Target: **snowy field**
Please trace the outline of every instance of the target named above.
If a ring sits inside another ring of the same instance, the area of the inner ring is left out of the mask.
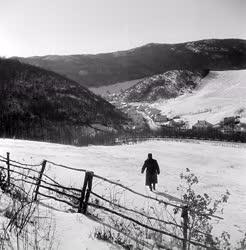
[[[94,171],[97,174],[120,182],[142,193],[150,194],[148,190],[144,185],[145,177],[140,172],[147,153],[152,152],[154,157],[158,160],[161,171],[158,188],[159,191],[165,191],[173,195],[180,196],[176,188],[179,183],[179,174],[188,167],[199,177],[200,181],[199,188],[201,192],[206,192],[213,197],[217,198],[228,189],[231,195],[224,211],[224,220],[218,228],[231,232],[234,239],[239,239],[246,230],[246,184],[245,180],[246,172],[246,145],[214,142],[184,141],[150,141],[132,145],[114,146],[100,146],[78,147],[47,143],[6,139],[0,139],[0,155],[6,155],[6,152],[10,152],[11,159],[28,163],[38,163],[45,159],[76,168],[81,168]],[[89,236],[93,226],[89,223],[87,218],[80,216],[80,220],[74,214],[54,213],[57,218],[57,224],[59,239],[61,241],[59,249],[66,249],[69,240],[75,246],[71,249],[82,249],[78,246],[82,244],[90,249],[94,249],[91,244],[92,241]],[[62,183],[68,185],[72,184],[77,187],[81,187],[83,183],[83,175],[64,169],[48,166],[46,173],[53,176]],[[105,244],[99,249],[114,249]],[[87,238],[81,233],[86,227]],[[76,227],[76,231],[71,229]]]
[[[241,115],[241,121],[246,123],[246,70],[236,70],[234,71],[211,71],[201,82],[197,89],[191,93],[185,94],[177,98],[164,101],[160,101],[152,105],[152,106],[163,111],[161,112],[169,117],[179,115],[191,125],[197,122],[197,120],[206,120],[210,123],[215,124],[222,120],[225,117],[237,115]]]

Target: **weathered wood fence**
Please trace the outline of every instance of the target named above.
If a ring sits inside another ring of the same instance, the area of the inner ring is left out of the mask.
[[[176,239],[182,242],[182,249],[187,250],[188,243],[195,246],[207,249],[211,249],[212,247],[188,238],[189,225],[188,224],[190,210],[186,204],[176,204],[140,193],[122,184],[108,179],[104,177],[94,174],[94,172],[83,169],[79,169],[59,164],[46,160],[39,164],[30,164],[22,163],[10,159],[10,153],[7,153],[6,157],[0,155],[0,160],[1,182],[0,184],[1,188],[8,188],[12,186],[17,189],[26,194],[28,199],[32,199],[34,201],[39,201],[39,195],[65,204],[77,210],[78,213],[87,214],[88,207],[105,211],[109,213],[120,217],[142,227],[150,230]],[[181,209],[181,215],[183,222],[181,225],[173,222],[174,221],[168,221],[148,215],[143,212],[123,206],[100,195],[93,191],[92,188],[93,179],[98,179],[102,181],[119,187],[143,198],[158,202],[158,204],[162,204],[176,208]],[[73,187],[68,187],[61,184],[45,173],[47,163],[73,171],[81,172],[85,174],[83,184],[81,189]],[[169,232],[146,224],[128,215],[121,212],[121,210],[133,213],[144,217],[150,220],[154,220],[164,224],[173,226],[181,229],[183,233],[183,237]],[[91,195],[104,202],[111,205],[113,209],[99,204],[95,202],[90,202],[90,197]],[[25,189],[17,183],[25,183],[33,188],[32,192],[27,193]],[[209,218],[214,217],[218,219],[222,219],[221,217],[205,214],[201,215]],[[207,236],[212,236],[200,231],[197,230],[197,233]],[[41,187],[44,191],[39,191]],[[159,248],[163,247],[160,243]],[[5,174],[5,178],[1,177]],[[120,209],[118,212],[117,208]]]

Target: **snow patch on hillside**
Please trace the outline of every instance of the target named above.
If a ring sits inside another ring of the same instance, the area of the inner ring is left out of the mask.
[[[218,123],[219,121],[228,116],[241,115],[241,121],[246,121],[246,70],[242,70],[238,71],[210,72],[201,82],[196,90],[191,93],[187,93],[179,97],[168,100],[162,100],[151,105],[156,108],[161,110],[163,114],[167,114],[169,118],[177,115],[187,121],[192,125],[198,121],[196,120],[206,120],[214,124]]]

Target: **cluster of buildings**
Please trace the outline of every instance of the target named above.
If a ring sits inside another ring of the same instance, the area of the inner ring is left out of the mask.
[[[214,125],[204,120],[200,120],[195,124],[192,127],[192,129],[201,129],[206,130],[211,129],[215,129],[219,130],[224,133],[241,132],[246,132],[246,123],[244,123],[240,122],[240,117],[238,116],[234,116],[230,117],[226,117],[221,121],[219,123],[215,124]]]
[[[230,117],[226,117],[222,120],[216,124],[213,124],[205,120],[198,120],[192,127],[193,130],[207,130],[216,129],[222,132],[227,134],[235,132],[246,132],[246,123],[241,122],[240,120],[240,116],[232,116]],[[161,126],[178,128],[182,129],[186,129],[190,128],[188,122],[184,121],[178,116],[171,118],[169,118],[165,115],[161,114],[161,113],[158,109],[150,108],[146,111],[149,116],[156,124],[157,125]]]
[[[240,122],[240,117],[238,116],[233,116],[231,117],[225,117],[223,120],[216,124],[209,123],[208,121],[204,120],[198,120],[192,127],[193,130],[210,130],[215,129],[220,131],[226,134],[229,134],[235,132],[246,132],[246,123]],[[175,121],[175,119],[170,121],[168,121],[170,122],[162,125],[167,126],[185,129],[188,128],[188,124],[181,120]]]

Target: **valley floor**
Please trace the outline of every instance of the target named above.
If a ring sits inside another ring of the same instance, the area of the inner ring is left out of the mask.
[[[192,141],[174,141],[170,140],[158,141],[150,141],[137,144],[117,146],[98,146],[80,147],[20,140],[0,139],[0,155],[6,155],[6,152],[10,152],[11,159],[28,163],[38,163],[45,159],[62,164],[77,168],[81,168],[93,171],[97,174],[120,182],[142,193],[150,193],[144,185],[145,176],[140,173],[143,163],[149,152],[153,153],[153,157],[158,160],[160,166],[161,172],[159,179],[158,191],[165,191],[168,193],[180,197],[176,188],[180,182],[179,174],[187,168],[190,168],[199,178],[199,191],[206,192],[214,198],[217,198],[228,189],[231,194],[228,204],[225,205],[224,215],[224,219],[219,226],[215,225],[216,229],[220,231],[224,230],[228,231],[232,234],[233,238],[238,240],[246,230],[246,184],[245,180],[246,172],[246,144],[240,144]],[[63,184],[77,186],[79,189],[83,183],[83,175],[63,169],[49,166],[46,170],[51,176],[53,176]],[[69,241],[80,242],[85,236],[82,237],[82,229],[84,225],[87,227],[89,222],[83,219],[81,225],[75,224],[76,231],[72,232],[72,228],[66,220],[71,216],[72,220],[75,219],[74,215],[64,215],[57,213],[57,221],[65,225],[59,234],[64,235],[69,235]],[[73,243],[77,246],[72,249],[81,249],[77,243]],[[65,249],[61,241],[60,249]],[[88,249],[92,249],[89,243]]]

